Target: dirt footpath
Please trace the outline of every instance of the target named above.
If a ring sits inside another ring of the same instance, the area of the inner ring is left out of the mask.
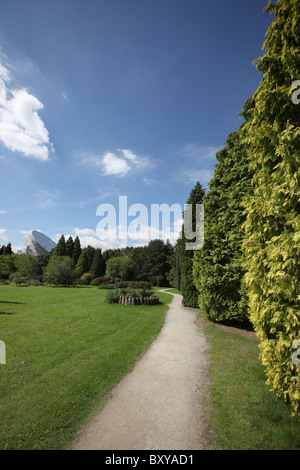
[[[114,390],[111,398],[100,413],[79,433],[77,441],[73,445],[72,450],[190,450],[207,449],[207,437],[209,430],[207,408],[208,410],[208,366],[205,352],[207,344],[200,325],[196,319],[196,310],[184,308],[181,303],[181,295],[173,294],[174,298],[169,307],[164,325],[159,335],[142,358],[135,366],[132,372],[125,376]]]

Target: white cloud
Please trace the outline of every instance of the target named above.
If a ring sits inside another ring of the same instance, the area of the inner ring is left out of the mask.
[[[7,212],[8,211],[4,209],[0,209],[0,216],[2,214],[6,214]]]
[[[124,157],[134,163],[138,163],[139,159],[140,158],[131,151],[132,150],[126,149],[119,149],[119,150],[123,155]]]
[[[129,172],[130,168],[130,167],[125,159],[117,157],[115,154],[108,152],[106,153],[105,153],[102,160],[102,164],[104,175],[114,175],[119,177],[123,177]]]
[[[7,240],[6,234],[5,236],[6,229],[0,229],[0,242],[6,242]]]
[[[149,157],[143,157],[139,156],[134,153],[129,149],[118,149],[115,153],[111,152],[106,152],[101,155],[97,155],[93,154],[81,156],[81,160],[80,163],[87,165],[94,168],[102,168],[102,175],[111,176],[124,177],[131,172],[145,168],[149,168],[154,165]]]
[[[74,230],[76,236],[83,237],[91,236],[92,237],[96,237],[96,233],[95,230],[87,228],[82,229],[75,227]]]
[[[38,113],[44,106],[39,100],[25,89],[13,89],[9,87],[10,75],[7,68],[0,64],[0,140],[9,150],[22,153],[24,156],[34,158],[38,160],[45,161],[49,159],[49,151],[54,150],[49,138],[49,134],[43,122]]]

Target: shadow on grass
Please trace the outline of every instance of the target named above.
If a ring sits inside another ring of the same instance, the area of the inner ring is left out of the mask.
[[[22,302],[18,302],[10,301],[0,300],[0,304],[14,304],[16,305],[21,304],[25,304]],[[4,312],[0,311],[0,315],[13,315],[16,313],[12,312]]]
[[[237,329],[244,330],[251,332],[253,332],[255,331],[252,324],[249,322],[245,322],[229,321],[221,321],[219,322],[210,320],[213,321],[211,322],[217,325],[222,325],[228,327],[232,327]]]

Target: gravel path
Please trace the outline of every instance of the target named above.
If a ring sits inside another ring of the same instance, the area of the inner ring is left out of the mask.
[[[209,429],[207,410],[209,405],[208,398],[208,366],[205,352],[207,345],[201,326],[196,318],[196,310],[182,307],[180,294],[171,294],[175,297],[169,306],[164,325],[159,335],[142,358],[135,366],[132,372],[125,376],[114,390],[111,398],[104,407],[79,434],[72,450],[195,450],[208,448],[206,439]]]

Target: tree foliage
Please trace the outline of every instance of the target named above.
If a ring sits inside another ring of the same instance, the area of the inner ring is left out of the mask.
[[[59,238],[58,242],[53,250],[53,256],[65,256],[66,254],[66,243],[64,235],[61,235],[60,240]]]
[[[261,82],[253,97],[253,105],[248,112],[248,117],[246,143],[249,147],[250,167],[254,174],[253,181],[254,193],[248,196],[245,203],[247,217],[245,225],[246,238],[243,244],[245,259],[244,267],[247,271],[246,279],[250,300],[250,315],[260,340],[261,358],[267,374],[267,382],[275,393],[291,404],[295,412],[299,412],[300,394],[299,366],[292,362],[293,342],[300,339],[300,198],[300,107],[292,102],[292,83],[300,77],[300,0],[278,0],[276,6],[270,2],[267,9],[275,16],[268,30],[264,56],[257,60],[257,69],[264,74]]]
[[[105,263],[103,258],[102,251],[99,247],[95,251],[90,271],[93,277],[94,278],[103,276],[105,273]]]
[[[76,236],[74,240],[73,251],[72,258],[75,264],[76,265],[80,256],[82,250],[81,248],[81,244],[78,236]]]
[[[62,285],[67,286],[75,284],[75,283],[79,276],[79,274],[75,267],[74,261],[70,257],[66,256],[52,256],[49,262],[44,271],[44,281],[49,284],[53,284],[57,286]]]
[[[84,273],[88,273],[90,268],[90,262],[87,250],[85,249],[83,249],[79,257],[76,267],[80,275],[83,275]]]
[[[125,281],[132,280],[134,275],[135,266],[133,261],[130,257],[120,256],[116,256],[118,257],[113,257],[109,259],[106,265],[106,275],[112,282]]]
[[[73,238],[70,236],[66,242],[65,247],[65,255],[71,257],[69,258],[73,258],[74,244]]]
[[[179,288],[182,294],[182,302],[184,306],[198,308],[198,297],[199,293],[194,283],[193,274],[193,260],[195,251],[186,249],[186,244],[192,241],[187,239],[184,234],[184,225],[181,232],[181,238],[178,239],[176,246],[176,250],[178,257],[178,265],[180,273],[180,277]],[[200,183],[198,181],[192,190],[186,204],[192,205],[192,231],[196,230],[196,204],[202,204],[205,192]],[[176,272],[177,265],[175,260],[174,272]],[[188,222],[185,219],[184,222]]]
[[[248,320],[248,300],[243,280],[244,270],[241,265],[242,261],[241,242],[245,236],[241,225],[244,220],[242,201],[243,196],[251,191],[251,174],[248,168],[248,158],[245,146],[242,142],[244,131],[243,124],[238,132],[233,132],[228,136],[225,147],[216,154],[217,162],[212,180],[210,182],[210,188],[204,197],[205,213],[205,235],[203,248],[195,252],[193,272],[195,284],[199,291],[199,306],[207,317],[215,321],[222,321],[226,320],[242,322]]]

